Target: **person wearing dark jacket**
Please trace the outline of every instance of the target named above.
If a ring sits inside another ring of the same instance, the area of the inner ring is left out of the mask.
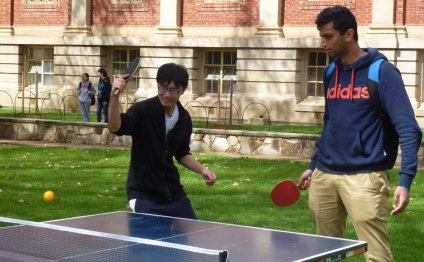
[[[101,122],[102,120],[102,110],[104,114],[104,122],[108,124],[108,112],[109,102],[111,90],[111,83],[106,70],[107,69],[101,68],[98,71],[99,75],[98,90],[98,95],[97,112],[96,110],[97,118],[97,122]]]
[[[367,261],[393,261],[387,227],[388,212],[387,208],[390,186],[388,179],[387,155],[383,146],[383,136],[385,131],[382,120],[370,98],[367,85],[369,66],[378,59],[385,60],[380,64],[378,89],[382,107],[389,117],[399,136],[402,157],[399,180],[394,192],[392,216],[403,212],[408,205],[410,187],[417,170],[417,154],[421,141],[422,134],[417,122],[399,70],[392,64],[388,62],[386,57],[375,49],[361,49],[358,44],[357,26],[355,17],[347,7],[335,6],[324,9],[317,17],[316,22],[321,39],[321,47],[334,61],[336,67],[329,82],[325,100],[324,129],[316,144],[316,152],[308,168],[299,178],[298,186],[301,190],[309,187],[309,205],[315,220],[317,234],[338,237],[343,237],[347,215],[351,218],[354,227],[359,239],[368,242],[368,250],[365,256]]]
[[[177,168],[174,164],[174,158],[185,167],[201,175],[205,181],[207,185],[213,185],[216,179],[216,175],[203,166],[191,156],[189,144],[192,132],[192,123],[190,115],[183,107],[179,101],[180,96],[184,93],[188,85],[188,72],[184,66],[171,63],[163,65],[158,69],[156,79],[158,91],[158,95],[144,101],[138,102],[131,106],[126,113],[120,113],[119,95],[126,87],[126,83],[123,78],[117,77],[113,83],[109,108],[109,131],[118,135],[128,135],[132,137],[131,157],[127,180],[127,194],[130,206],[134,212],[140,212],[187,218],[195,219],[196,215],[186,194],[180,182],[180,176]]]

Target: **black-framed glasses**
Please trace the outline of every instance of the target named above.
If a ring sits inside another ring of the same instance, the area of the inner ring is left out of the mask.
[[[162,93],[164,93],[169,92],[171,95],[176,96],[180,94],[180,89],[175,87],[171,88],[166,87],[159,85],[158,86],[158,90]]]

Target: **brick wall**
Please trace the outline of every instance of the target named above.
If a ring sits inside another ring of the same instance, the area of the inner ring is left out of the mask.
[[[69,24],[69,18],[71,11],[71,0],[53,0],[49,3],[30,3],[26,1],[18,0],[14,0],[14,25],[63,25],[65,26]]]
[[[0,6],[0,25],[8,26],[12,24],[11,8],[13,0],[3,0],[1,5]]]
[[[315,1],[307,0],[285,0],[285,5],[283,9],[282,16],[283,25],[291,25],[295,26],[304,25],[313,25],[317,15],[321,10],[327,7],[335,5],[341,5],[346,6],[351,9],[355,16],[359,25],[366,25],[371,24],[372,18],[372,0],[329,0]]]
[[[396,0],[395,3],[395,24],[398,25],[404,25],[405,21],[405,15],[404,17],[405,7],[404,0]]]
[[[184,0],[182,8],[182,25],[189,26],[257,26],[259,22],[259,0],[244,0],[227,2],[196,0]],[[49,3],[40,3],[23,0],[3,0],[0,9],[0,25],[68,25],[70,20],[71,6],[71,0],[53,0]],[[97,26],[114,25],[136,25],[157,26],[160,22],[160,0],[141,0],[129,4],[124,1],[116,3],[109,0],[92,0],[92,24]],[[372,18],[372,0],[287,0],[283,1],[282,24],[286,26],[313,25],[317,14],[324,8],[338,4],[347,6],[352,10],[356,17],[359,25],[370,25]],[[396,25],[424,25],[424,0],[400,0],[396,0],[395,21]],[[9,12],[14,9],[12,16]]]
[[[160,24],[160,0],[143,0],[138,2],[134,2],[130,4],[120,3],[112,3],[111,0],[93,0],[92,9],[92,21],[93,25],[102,26],[139,25],[137,26],[148,25],[155,26]]]
[[[183,3],[182,25],[187,26],[203,26],[207,25],[214,26],[257,26],[259,23],[259,0],[242,0],[232,3],[209,3],[202,0],[185,0]]]
[[[424,23],[424,0],[408,0],[406,4],[405,11],[405,15],[404,19],[406,25],[423,25]],[[397,0],[397,5],[401,6],[403,2],[403,0]]]

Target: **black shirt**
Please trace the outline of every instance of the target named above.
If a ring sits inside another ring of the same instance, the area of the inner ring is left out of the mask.
[[[131,158],[127,181],[127,191],[128,199],[143,198],[147,198],[157,202],[172,202],[186,195],[186,194],[180,182],[180,176],[178,170],[173,161],[173,156],[178,162],[183,157],[190,153],[190,139],[192,132],[192,124],[190,115],[182,106],[180,102],[177,103],[179,111],[179,118],[174,128],[166,136],[165,125],[165,110],[157,96],[141,102],[136,103],[125,113],[121,113],[121,128],[115,133],[118,135],[128,135],[132,136]]]

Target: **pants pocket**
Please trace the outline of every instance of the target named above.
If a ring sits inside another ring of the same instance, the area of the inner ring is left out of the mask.
[[[378,192],[381,192],[388,195],[390,190],[390,185],[388,179],[388,172],[386,171],[380,171],[376,172],[373,172],[369,173],[369,178],[370,182],[375,190]]]

